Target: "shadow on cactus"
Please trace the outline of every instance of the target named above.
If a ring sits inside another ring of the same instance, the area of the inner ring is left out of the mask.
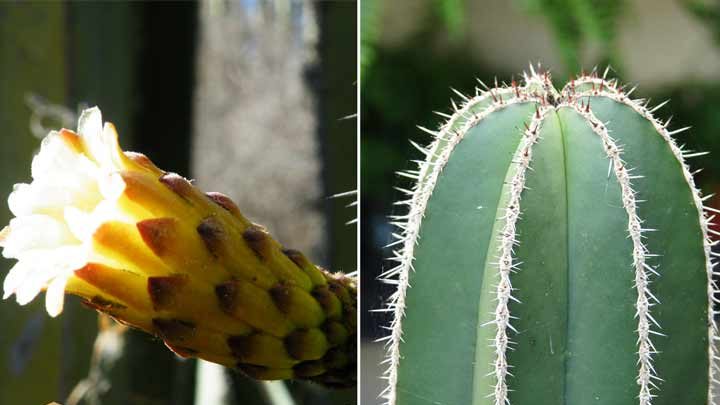
[[[408,199],[409,213],[396,219],[400,230],[394,260],[400,263],[382,276],[398,286],[387,309],[395,314],[388,341],[388,386],[384,394],[388,404],[582,404],[644,405],[705,404],[712,403],[717,333],[713,317],[713,265],[709,224],[712,219],[685,160],[699,154],[679,148],[672,137],[688,128],[669,131],[667,122],[660,122],[643,100],[635,100],[615,81],[594,73],[574,79],[559,92],[553,87],[548,74],[531,69],[523,84],[484,89],[458,107],[447,118],[428,147],[417,147],[425,156],[417,170],[403,174],[416,180]]]
[[[340,273],[332,274],[310,263],[301,252],[285,249],[260,226],[249,222],[229,198],[219,193],[202,193],[183,177],[157,169],[145,155],[121,151],[113,125],[103,124],[98,108],[85,110],[79,120],[78,133],[66,129],[47,135],[38,154],[32,161],[32,184],[17,184],[8,201],[15,218],[0,233],[4,257],[19,259],[4,281],[4,299],[13,294],[22,306],[46,289],[46,309],[51,316],[61,314],[65,292],[81,296],[87,306],[110,315],[116,320],[160,337],[171,350],[183,357],[197,357],[240,370],[259,380],[306,378],[330,386],[351,386],[355,384],[356,280]]]

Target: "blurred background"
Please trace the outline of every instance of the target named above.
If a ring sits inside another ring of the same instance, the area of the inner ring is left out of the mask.
[[[316,263],[333,271],[356,271],[356,236],[356,208],[350,205],[356,200],[356,128],[357,4],[351,1],[269,0],[209,0],[177,3],[0,2],[0,192],[0,224],[6,224],[11,216],[5,201],[14,183],[30,181],[30,161],[47,130],[62,127],[75,129],[77,113],[85,106],[100,105],[104,119],[117,125],[122,148],[147,154],[159,167],[195,179],[202,190],[224,192],[235,200],[249,219],[265,225],[282,244],[302,250]],[[10,301],[0,304],[0,405],[43,405],[54,400],[63,404],[353,404],[356,396],[355,390],[331,391],[307,383],[261,384],[192,360],[180,360],[153,337],[116,327],[67,296],[64,314],[53,320],[45,314],[43,297],[23,308]],[[0,274],[5,274],[14,261],[1,259]],[[345,197],[329,198],[343,192]]]
[[[432,111],[450,112],[450,98],[459,99],[450,88],[473,95],[477,77],[490,85],[496,78],[509,83],[532,63],[538,63],[550,70],[557,87],[582,70],[589,71],[598,66],[602,72],[609,64],[612,76],[631,86],[640,84],[634,96],[652,99],[653,104],[671,100],[657,115],[666,119],[673,113],[673,127],[694,126],[677,140],[691,149],[712,152],[689,162],[693,168],[705,168],[697,177],[704,194],[720,193],[720,35],[720,4],[715,0],[414,0],[363,0],[361,4],[361,160],[361,201],[362,367],[362,404],[379,404],[378,395],[385,385],[379,376],[385,368],[379,365],[384,353],[382,345],[372,341],[386,335],[390,319],[386,313],[370,312],[382,307],[392,288],[377,282],[376,277],[393,263],[385,260],[392,255],[384,246],[392,241],[388,215],[404,213],[403,208],[392,203],[405,198],[393,186],[409,189],[412,185],[406,178],[395,175],[396,171],[414,168],[410,161],[421,156],[409,143],[410,138],[422,145],[430,143],[430,137],[415,127],[437,128],[443,119]],[[720,199],[716,196],[708,203],[720,209]]]

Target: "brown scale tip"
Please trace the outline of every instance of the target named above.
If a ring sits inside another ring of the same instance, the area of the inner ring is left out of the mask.
[[[187,321],[175,319],[153,318],[152,323],[156,332],[162,339],[174,342],[183,342],[194,337],[196,329],[196,327],[194,323]]]
[[[169,188],[174,192],[185,200],[189,202],[191,197],[194,192],[194,189],[192,185],[188,180],[181,176],[175,173],[167,173],[160,176],[159,181],[165,185]]]
[[[261,379],[268,372],[268,368],[266,367],[248,364],[242,363],[238,363],[237,368],[242,372],[251,378],[256,379]]]
[[[289,286],[281,282],[269,289],[269,293],[273,300],[275,304],[283,313],[287,313],[291,311],[293,303],[293,300],[291,299]]]
[[[126,151],[128,152],[124,152],[125,156],[132,161],[137,164],[152,171],[159,172],[164,172],[156,166],[154,164],[147,156],[141,153]]]
[[[180,275],[175,276],[159,277],[149,277],[147,285],[148,292],[155,310],[160,310],[167,309],[173,306],[177,300],[181,289],[188,281],[186,276]]]
[[[231,213],[234,216],[239,218],[242,217],[241,213],[238,206],[226,195],[218,192],[207,192],[206,196],[215,203]]]
[[[316,360],[321,358],[326,352],[328,348],[328,343],[325,334],[317,328],[295,330],[284,339],[286,349],[290,356],[298,360]]]
[[[282,253],[284,254],[299,267],[302,268],[310,263],[301,252],[297,250],[293,249],[282,249]]]
[[[316,299],[323,309],[328,319],[335,319],[341,317],[342,308],[342,304],[336,295],[326,286],[317,286],[311,291],[311,295]]]
[[[261,227],[257,225],[252,225],[245,230],[242,235],[244,240],[253,251],[259,259],[264,260],[269,256],[268,248],[270,247],[269,238],[267,232]]]
[[[256,353],[262,351],[263,337],[260,333],[253,333],[248,335],[236,335],[228,337],[227,344],[231,351],[233,356],[237,358],[240,362],[247,361]]]
[[[254,379],[263,380],[271,380],[290,379],[295,377],[292,369],[277,369],[249,364],[239,363],[236,366],[238,370]]]
[[[213,257],[218,258],[222,250],[224,236],[224,232],[222,226],[215,217],[211,216],[203,219],[196,229],[199,235],[202,239],[206,247]]]
[[[236,298],[237,288],[236,284],[234,280],[230,280],[230,281],[220,284],[215,287],[215,292],[222,310],[227,313],[233,313],[236,305]]]
[[[299,363],[292,368],[296,376],[303,378],[315,377],[320,375],[326,372],[326,366],[323,361],[318,360],[316,361],[308,361]]]
[[[118,310],[122,310],[128,308],[125,305],[109,300],[98,295],[94,295],[91,299],[82,301],[82,304],[92,309],[111,314]]]
[[[138,222],[136,226],[145,244],[157,255],[161,257],[165,256],[175,246],[172,246],[172,240],[176,230],[177,220],[174,218],[155,218]]]

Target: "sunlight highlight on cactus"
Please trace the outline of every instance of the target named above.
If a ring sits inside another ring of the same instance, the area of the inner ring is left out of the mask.
[[[3,256],[18,260],[4,281],[4,299],[13,294],[23,306],[45,289],[47,311],[52,317],[61,314],[65,292],[83,297],[85,305],[112,316],[116,320],[160,337],[170,349],[182,357],[197,357],[241,370],[255,379],[308,379],[332,386],[349,386],[355,383],[356,290],[355,279],[342,274],[332,274],[310,263],[301,252],[283,248],[263,227],[250,222],[227,196],[219,193],[202,193],[183,177],[157,169],[145,155],[121,151],[113,125],[103,124],[99,109],[85,110],[79,120],[77,133],[66,129],[48,134],[32,164],[32,184],[17,184],[8,201],[15,217],[0,233]]]
[[[521,86],[515,83],[478,90],[474,97],[465,97],[437,132],[427,130],[435,139],[428,147],[415,146],[425,155],[417,170],[401,173],[416,183],[408,193],[409,213],[395,218],[399,228],[394,259],[399,263],[382,276],[397,288],[386,310],[395,315],[388,335],[387,404],[435,403],[488,405],[573,404],[638,404],[642,405],[711,404],[715,395],[717,326],[714,321],[714,296],[711,209],[706,208],[685,160],[701,154],[681,149],[672,137],[688,128],[671,131],[653,115],[663,104],[651,109],[605,75],[583,74],[557,92],[548,73],[532,69]]]

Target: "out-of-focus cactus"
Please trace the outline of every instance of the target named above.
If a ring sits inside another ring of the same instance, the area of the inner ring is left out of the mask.
[[[63,130],[49,134],[32,164],[32,184],[17,184],[8,201],[15,217],[0,234],[4,257],[19,259],[4,281],[5,299],[14,293],[20,305],[29,302],[42,290],[46,290],[46,308],[52,317],[61,313],[64,293],[80,295],[88,306],[106,313],[117,320],[160,337],[177,355],[198,357],[241,370],[257,379],[310,379],[331,386],[347,386],[355,383],[356,281],[341,274],[331,274],[310,263],[300,252],[284,248],[261,227],[248,221],[229,198],[219,193],[202,193],[181,176],[158,169],[146,156],[120,150],[113,124],[103,124],[98,108],[86,110],[79,119],[78,132]]]
[[[531,70],[524,84],[487,88],[457,107],[441,127],[428,147],[417,147],[425,156],[417,170],[403,173],[417,182],[413,190],[407,190],[409,213],[398,218],[397,266],[384,274],[388,282],[398,285],[387,310],[395,314],[388,340],[388,386],[384,394],[389,404],[493,404],[640,405],[708,404],[712,402],[716,352],[712,343],[717,340],[712,305],[716,288],[712,280],[711,209],[705,207],[685,159],[698,155],[677,145],[672,136],[688,128],[672,131],[652,115],[660,106],[651,109],[604,75],[582,75],[557,92],[546,74]]]

